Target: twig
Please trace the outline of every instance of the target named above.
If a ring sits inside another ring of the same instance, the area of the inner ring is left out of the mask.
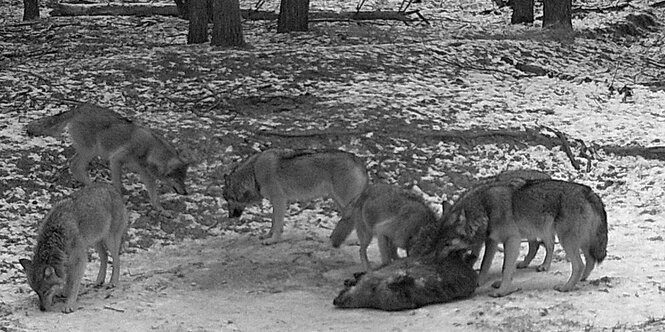
[[[576,170],[580,170],[580,165],[573,154],[567,139],[565,135],[561,132],[552,128],[542,125],[541,126],[541,127],[550,131],[554,133],[559,139],[561,143],[561,145],[564,150],[564,151],[570,160],[572,165]]]

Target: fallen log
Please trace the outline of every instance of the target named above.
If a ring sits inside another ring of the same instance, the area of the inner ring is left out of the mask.
[[[51,16],[150,16],[154,15],[171,16],[180,16],[176,5],[166,4],[145,4],[141,3],[119,4],[114,3],[104,4],[80,4],[56,3],[53,10],[50,12]],[[377,11],[343,12],[321,11],[309,12],[310,21],[339,21],[362,20],[389,20],[407,22],[417,20],[410,16],[413,14],[420,14],[416,11],[403,12],[399,11]],[[242,19],[251,20],[277,20],[278,13],[271,11],[261,11],[246,9],[241,10]]]

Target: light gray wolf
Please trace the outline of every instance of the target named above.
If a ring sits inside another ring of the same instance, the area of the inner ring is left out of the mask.
[[[100,258],[100,267],[96,281],[96,285],[102,285],[105,279],[109,250],[113,261],[113,265],[110,286],[118,285],[120,269],[119,256],[122,238],[128,224],[128,214],[121,196],[114,187],[106,184],[91,184],[76,192],[69,197],[56,203],[40,224],[33,259],[20,259],[20,263],[26,273],[29,285],[39,295],[40,311],[50,311],[53,307],[53,296],[61,294],[67,297],[63,310],[66,314],[74,311],[81,281],[88,259],[88,248],[95,246]]]
[[[437,250],[444,255],[446,251],[456,250],[466,246],[471,248],[485,242],[486,249],[481,266],[479,280],[481,284],[487,281],[488,273],[498,243],[503,243],[504,251],[503,273],[501,282],[493,285],[499,288],[490,295],[495,296],[504,296],[518,290],[511,282],[516,267],[515,263],[519,252],[520,240],[524,238],[531,239],[539,238],[543,240],[548,251],[552,251],[554,235],[557,235],[572,266],[572,272],[568,282],[554,288],[563,292],[572,291],[578,281],[587,279],[596,264],[601,263],[606,256],[607,238],[607,219],[604,206],[598,195],[590,188],[578,183],[555,180],[525,180],[523,185],[517,185],[513,179],[509,182],[497,182],[476,187],[464,194],[442,218],[442,228],[452,229],[457,235],[455,241],[440,241]],[[585,264],[580,258],[580,249],[585,257]],[[544,264],[549,266],[551,254]]]
[[[438,218],[422,197],[410,191],[402,189],[396,186],[385,184],[371,184],[345,208],[338,225],[350,225],[345,232],[341,230],[341,226],[337,226],[331,238],[333,247],[339,247],[346,237],[353,229],[354,224],[360,243],[360,259],[366,271],[371,271],[370,263],[367,256],[367,248],[375,234],[377,238],[383,266],[398,258],[397,248],[405,249],[408,254],[417,233],[428,224],[435,223]]]
[[[125,166],[138,173],[146,187],[151,203],[157,209],[162,210],[156,186],[156,179],[165,180],[178,194],[187,195],[185,183],[187,170],[191,162],[182,158],[171,144],[151,130],[136,124],[109,109],[91,104],[83,104],[68,111],[33,121],[26,126],[29,135],[37,135],[58,136],[67,127],[76,153],[71,162],[70,169],[76,179],[86,185],[91,183],[87,168],[93,158],[98,157],[108,161],[113,185],[122,193],[121,168]]]
[[[473,294],[477,286],[477,273],[463,260],[461,252],[457,251],[445,257],[439,257],[435,255],[419,256],[411,256],[397,260],[377,270],[355,274],[353,279],[349,279],[344,282],[345,287],[333,301],[334,305],[341,308],[374,308],[389,311],[415,309],[429,304],[449,302],[469,297]]]
[[[223,195],[228,204],[229,218],[241,217],[245,205],[260,201],[265,198],[271,202],[273,208],[271,229],[263,239],[263,244],[272,244],[281,240],[285,212],[289,201],[305,201],[321,197],[328,197],[333,199],[340,211],[365,189],[369,181],[364,163],[356,156],[350,153],[338,150],[291,150],[271,149],[253,155],[236,165],[226,177]]]

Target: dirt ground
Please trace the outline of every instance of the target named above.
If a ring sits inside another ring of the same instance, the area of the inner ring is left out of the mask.
[[[361,268],[353,235],[341,249],[331,248],[327,238],[329,230],[313,226],[304,213],[290,217],[285,233],[286,241],[270,246],[262,245],[256,236],[234,234],[201,240],[191,240],[175,245],[122,255],[121,285],[114,289],[94,289],[90,286],[98,265],[96,260],[89,264],[84,283],[88,285],[79,297],[79,309],[71,314],[37,311],[37,296],[25,285],[17,288],[3,285],[2,311],[7,313],[2,320],[2,331],[329,331],[466,331],[470,330],[543,331],[663,330],[662,312],[663,280],[665,276],[662,252],[662,233],[662,224],[629,218],[635,212],[613,209],[609,206],[610,225],[608,257],[575,292],[559,293],[551,288],[569,278],[570,266],[565,261],[561,248],[557,245],[553,264],[550,272],[536,272],[534,267],[517,272],[515,282],[523,290],[503,298],[489,298],[489,285],[481,286],[471,299],[394,313],[366,309],[354,310],[337,309],[331,303],[345,280]],[[499,253],[491,270],[498,279],[502,257]],[[378,262],[378,250],[374,244],[370,248],[370,261]],[[544,253],[541,249],[534,263],[542,259]]]

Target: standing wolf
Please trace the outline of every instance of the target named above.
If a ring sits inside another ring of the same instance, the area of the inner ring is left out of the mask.
[[[110,286],[118,285],[120,267],[119,254],[123,235],[128,224],[128,215],[122,197],[112,186],[104,184],[92,184],[75,193],[71,197],[56,203],[41,223],[37,238],[33,259],[21,259],[20,262],[26,273],[30,287],[39,295],[41,311],[50,311],[53,305],[53,296],[63,292],[67,299],[62,312],[69,313],[74,311],[81,280],[84,274],[88,258],[88,248],[95,246],[100,258],[100,267],[96,281],[97,286],[104,283],[108,258],[107,251],[109,249],[113,262],[113,267]]]
[[[121,175],[121,166],[126,166],[139,174],[146,187],[152,205],[158,209],[162,210],[157,192],[155,180],[159,178],[168,182],[178,194],[186,195],[185,179],[189,163],[180,157],[174,147],[164,139],[147,128],[136,125],[129,120],[110,110],[102,107],[90,104],[82,104],[74,109],[36,120],[28,124],[27,129],[29,135],[39,135],[58,136],[67,126],[76,153],[71,162],[70,169],[74,177],[79,181],[87,185],[92,182],[87,171],[88,165],[93,158],[98,157],[108,160],[113,184],[119,192],[122,192]]]
[[[272,244],[280,241],[283,228],[284,215],[289,201],[304,201],[322,197],[331,197],[341,211],[351,200],[362,192],[368,183],[367,171],[362,161],[352,154],[338,150],[285,150],[271,149],[254,155],[237,165],[225,178],[223,196],[228,203],[229,217],[240,217],[246,205],[266,198],[271,202],[273,209],[271,230],[264,238],[263,244]]]
[[[360,259],[366,272],[372,270],[367,256],[367,248],[375,234],[377,238],[383,266],[398,258],[397,253],[397,248],[402,248],[406,250],[408,255],[416,234],[425,226],[436,222],[436,215],[420,196],[407,190],[385,184],[371,184],[346,207],[338,224],[331,237],[333,247],[339,247],[353,229],[354,224],[360,243]]]
[[[458,249],[464,246],[473,247],[485,243],[486,247],[479,278],[481,284],[487,281],[488,272],[498,243],[503,243],[505,255],[503,265],[503,276],[499,288],[491,296],[504,296],[518,290],[512,283],[512,276],[515,271],[521,238],[533,239],[538,238],[543,240],[548,251],[552,251],[554,235],[557,235],[572,266],[572,273],[567,283],[554,289],[564,292],[573,290],[578,281],[587,279],[596,264],[602,262],[606,255],[607,237],[607,219],[604,206],[600,198],[588,187],[577,183],[554,180],[525,180],[522,186],[516,185],[511,179],[511,183],[500,182],[477,187],[466,194],[442,217],[442,225],[453,228],[458,235],[456,240],[439,243],[439,252]],[[548,266],[551,261],[550,255],[543,264]],[[581,260],[580,249],[585,257],[585,264]]]

